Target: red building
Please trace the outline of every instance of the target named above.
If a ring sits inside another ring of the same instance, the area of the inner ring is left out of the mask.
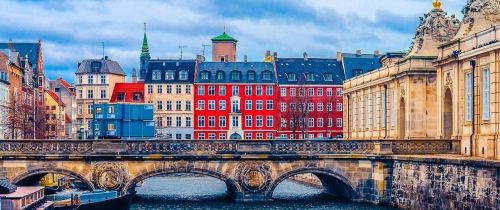
[[[142,82],[137,82],[133,83],[116,83],[114,87],[112,95],[110,99],[110,103],[118,103],[122,102],[131,103],[144,103],[144,83]]]
[[[296,139],[306,139],[341,138],[343,130],[342,126],[342,83],[344,79],[344,75],[341,62],[336,59],[327,59],[309,58],[305,52],[303,58],[275,58],[275,62],[279,88],[278,104],[279,118],[278,134],[279,138]]]
[[[195,78],[194,113],[194,137],[197,139],[273,139],[276,137],[277,117],[277,89],[276,80],[273,63],[263,62],[204,62],[198,64]]]

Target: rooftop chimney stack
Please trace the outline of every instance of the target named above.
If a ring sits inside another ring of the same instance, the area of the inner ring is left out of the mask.
[[[362,55],[362,51],[360,50],[356,50],[356,54],[357,56],[361,56]]]
[[[340,52],[337,52],[337,61],[340,62],[342,61],[342,52],[338,51]]]
[[[277,60],[278,54],[277,52],[273,52],[273,56],[274,60]]]
[[[247,63],[247,55],[244,55],[244,62]]]
[[[307,52],[304,52],[303,55],[304,61],[307,61],[308,60],[308,56]]]
[[[137,81],[136,69],[134,67],[132,70],[132,82],[134,83],[138,82]]]

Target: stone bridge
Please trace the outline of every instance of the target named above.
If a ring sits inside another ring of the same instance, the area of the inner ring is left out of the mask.
[[[450,154],[458,152],[459,143],[455,141],[293,141],[187,141],[110,141],[106,140],[92,141],[47,140],[41,141],[19,140],[21,141],[0,141],[0,176],[8,179],[15,184],[36,184],[42,176],[48,173],[65,174],[79,179],[91,189],[102,188],[112,190],[117,190],[123,194],[134,194],[136,184],[145,179],[155,176],[174,173],[192,173],[210,176],[221,180],[226,183],[228,192],[238,201],[272,200],[273,191],[282,181],[294,175],[310,172],[319,178],[325,191],[333,195],[356,201],[378,203],[391,203],[391,198],[394,157],[403,154]]]

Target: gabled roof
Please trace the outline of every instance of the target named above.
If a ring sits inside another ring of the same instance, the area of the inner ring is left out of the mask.
[[[85,59],[80,63],[78,68],[75,74],[114,74],[116,75],[127,76],[118,62],[107,59]],[[96,72],[92,71],[91,64],[95,62],[97,62],[101,64],[101,68]]]
[[[274,66],[273,63],[265,62],[203,62],[198,64],[196,73],[195,82],[198,83],[275,83],[277,82],[274,70]],[[241,72],[240,76],[240,80],[236,81],[231,79],[231,72],[236,71]],[[270,80],[263,80],[262,76],[265,71],[271,72],[271,76]],[[204,72],[209,72],[209,80],[202,80],[200,75]],[[255,71],[255,80],[249,80],[248,75],[249,71]],[[224,72],[224,79],[217,79],[217,72]]]
[[[229,41],[232,42],[237,42],[239,41],[229,35],[225,32],[222,32],[224,33],[211,39],[212,41],[219,42]]]
[[[38,64],[39,50],[39,43],[35,42],[36,43],[0,43],[0,49],[8,49],[12,46],[13,50],[19,52],[19,55],[24,58],[24,56],[28,55],[28,60],[35,65],[31,66],[34,68],[32,69],[37,69]]]
[[[144,89],[144,83],[142,82],[137,82],[135,83],[116,83],[114,87],[112,95],[110,99],[110,103],[123,102],[128,102],[143,103],[145,94]],[[133,94],[136,93],[140,93],[141,97],[139,101],[134,101],[133,98]],[[118,102],[117,97],[119,93],[124,94],[124,99],[123,101],[119,101]]]
[[[62,86],[71,94],[74,95],[76,95],[76,93],[70,89],[74,87],[71,85],[63,79],[61,78],[57,78],[57,80],[61,85]]]
[[[193,83],[194,79],[194,74],[195,70],[196,62],[195,60],[150,60],[148,64],[148,70],[145,77],[145,84],[154,83]],[[166,80],[166,71],[174,71],[174,80]],[[160,71],[161,79],[159,80],[152,80],[153,71]],[[179,73],[182,71],[187,71],[187,80],[179,80]]]
[[[381,55],[369,54],[363,54],[359,55],[355,53],[342,53],[342,62],[344,69],[345,78],[348,79],[354,77],[353,71],[356,70],[361,70],[362,75],[363,74],[379,68],[383,65],[380,63],[380,59]]]
[[[59,102],[59,96],[56,94],[58,93],[56,93],[51,90],[46,90],[46,93],[50,95],[49,96],[53,98],[54,101]],[[61,106],[65,107],[66,106],[62,100],[60,101],[61,105]]]
[[[342,85],[344,79],[344,75],[341,62],[337,61],[337,59],[309,58],[307,60],[303,58],[277,58],[275,62],[276,62],[276,69],[278,77],[278,84],[317,84]],[[314,76],[314,81],[307,81],[306,76],[307,73],[312,73]],[[288,81],[288,74],[296,74],[296,81]],[[325,80],[325,75],[330,73],[332,77],[332,81]]]
[[[72,121],[71,117],[67,114],[65,114],[65,123],[67,124],[72,122]]]

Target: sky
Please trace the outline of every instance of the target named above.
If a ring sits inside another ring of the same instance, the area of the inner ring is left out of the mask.
[[[211,43],[210,39],[222,33],[225,25],[229,34],[238,40],[238,60],[242,60],[246,54],[249,61],[262,61],[266,50],[278,53],[278,57],[301,57],[304,51],[311,57],[335,58],[337,52],[354,52],[359,49],[366,53],[407,50],[411,44],[415,29],[419,23],[419,18],[432,9],[432,0],[189,0],[58,0],[0,0],[0,8],[8,10],[0,13],[0,42],[35,42],[41,38],[43,45],[44,62],[46,74],[50,80],[60,76],[73,83],[77,66],[82,59],[102,58],[103,50],[101,42],[104,42],[104,54],[119,62],[127,75],[131,75],[132,68],[139,69],[139,59],[144,31],[144,22],[147,22],[147,33],[151,57],[163,59],[180,59],[180,46],[185,46],[183,59],[193,59],[204,50],[202,45]],[[461,19],[461,11],[467,0],[443,0],[443,9]],[[205,57],[211,59],[211,46],[205,49]]]

